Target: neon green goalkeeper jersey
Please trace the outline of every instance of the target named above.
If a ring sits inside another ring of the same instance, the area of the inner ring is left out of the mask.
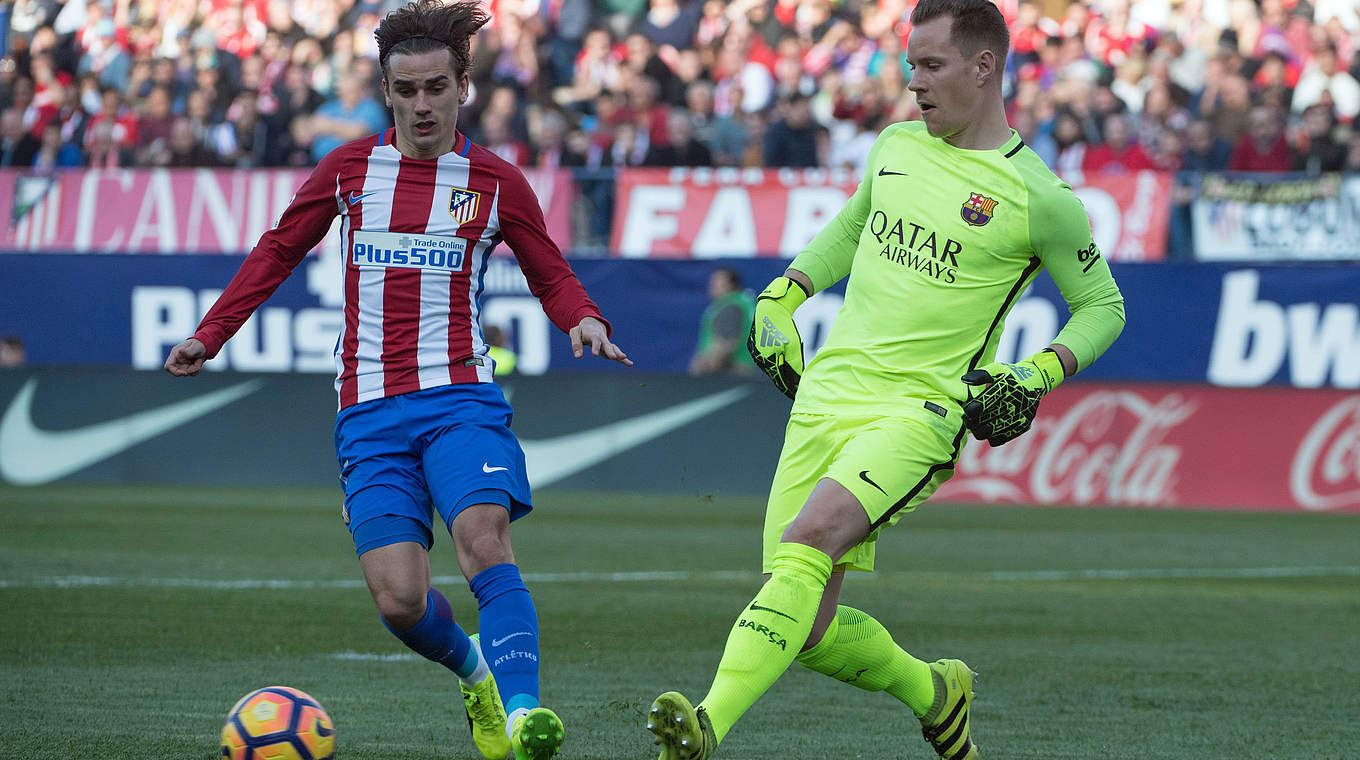
[[[849,275],[844,302],[826,342],[806,368],[794,405],[795,412],[827,413],[845,410],[892,414],[906,397],[963,402],[968,397],[960,376],[993,360],[1006,316],[1028,284],[1046,267],[1068,304],[1072,315],[1054,341],[1071,348],[1081,368],[1089,365],[1115,340],[1124,323],[1123,299],[1092,236],[1088,217],[1076,196],[1015,133],[997,150],[962,150],[928,134],[923,121],[897,123],[884,130],[870,152],[863,179],[848,203],[789,265],[808,276],[819,291]]]

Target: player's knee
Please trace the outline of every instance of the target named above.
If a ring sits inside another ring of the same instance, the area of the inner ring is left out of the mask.
[[[373,591],[374,601],[382,618],[392,628],[399,631],[408,629],[417,624],[424,615],[427,589],[414,590],[382,589]]]
[[[514,561],[510,545],[508,531],[488,529],[484,530],[460,532],[455,541],[461,565],[473,575],[481,570],[495,565]]]

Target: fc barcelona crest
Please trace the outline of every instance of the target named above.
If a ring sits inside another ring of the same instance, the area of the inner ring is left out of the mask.
[[[453,188],[450,203],[449,211],[456,224],[460,225],[470,222],[477,217],[479,195],[477,192],[459,188]]]
[[[964,221],[973,226],[981,226],[986,224],[992,219],[994,209],[998,203],[995,199],[976,193],[970,193],[970,198],[961,206],[961,216]]]

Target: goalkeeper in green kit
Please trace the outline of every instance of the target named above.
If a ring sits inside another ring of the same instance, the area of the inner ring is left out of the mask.
[[[1088,217],[1070,187],[1057,178],[1006,123],[1001,85],[1009,38],[1002,15],[989,0],[923,0],[914,7],[907,56],[923,121],[892,124],[875,141],[860,185],[845,207],[759,297],[748,343],[756,362],[794,402],[769,498],[763,540],[764,587],[736,618],[709,693],[697,704],[672,691],[654,701],[647,720],[666,760],[707,760],[742,714],[795,662],[864,690],[886,691],[909,707],[936,753],[952,760],[981,758],[970,728],[973,672],[958,658],[924,662],[901,649],[882,625],[867,613],[838,603],[845,570],[872,571],[877,535],[919,505],[951,476],[968,432],[996,447],[1027,431],[1044,394],[1105,352],[1124,325],[1123,299],[1091,235]],[[1012,365],[993,361],[1005,317],[1027,285],[1046,267],[1070,307],[1071,317],[1047,349]],[[848,276],[845,301],[825,345],[804,370],[801,343],[791,315],[806,298]]]

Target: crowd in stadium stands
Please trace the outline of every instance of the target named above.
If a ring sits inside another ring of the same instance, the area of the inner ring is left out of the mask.
[[[912,0],[489,0],[494,21],[475,42],[472,97],[459,122],[468,136],[522,166],[606,168],[628,166],[861,167],[877,132],[890,122],[917,118],[905,54]],[[0,165],[46,171],[61,167],[310,166],[329,149],[390,123],[380,95],[373,29],[396,0],[17,0],[9,6],[7,53],[0,61]],[[1010,122],[1058,173],[1137,170],[1360,171],[1360,15],[1355,0],[1002,0],[1013,38],[1005,88]]]

